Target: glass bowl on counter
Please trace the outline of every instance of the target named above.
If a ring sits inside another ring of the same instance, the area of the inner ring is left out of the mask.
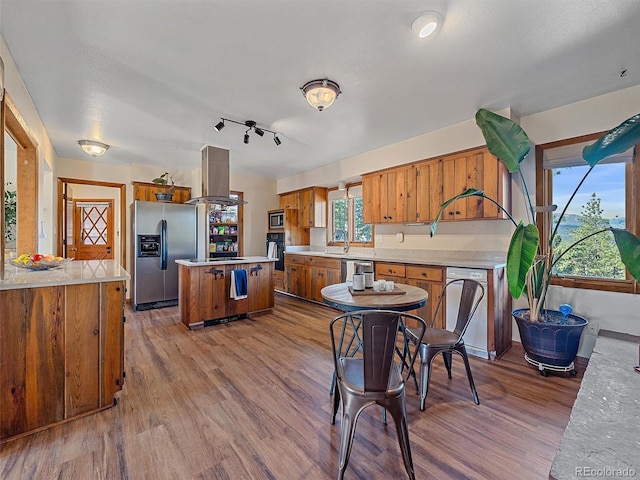
[[[50,270],[55,268],[59,268],[65,265],[73,260],[72,258],[67,258],[59,259],[55,258],[50,260],[42,259],[43,260],[34,261],[30,259],[21,260],[20,258],[16,258],[5,261],[10,265],[20,268],[33,271],[39,271]]]

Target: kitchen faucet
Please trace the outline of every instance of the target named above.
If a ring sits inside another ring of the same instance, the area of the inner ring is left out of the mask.
[[[349,242],[348,235],[346,230],[338,229],[337,228],[334,232],[334,237],[338,237],[339,232],[340,233],[344,236],[344,240],[343,253],[348,253],[350,246],[349,247]]]

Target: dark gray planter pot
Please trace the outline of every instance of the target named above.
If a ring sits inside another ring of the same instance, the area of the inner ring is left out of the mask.
[[[537,362],[556,367],[568,367],[576,357],[580,340],[584,327],[588,324],[588,320],[575,314],[569,314],[566,318],[566,322],[562,323],[563,314],[558,311],[552,310],[545,310],[542,316],[544,320],[536,322],[529,321],[529,308],[513,310],[512,314],[517,324],[523,347],[529,358]]]
[[[160,201],[167,202],[171,202],[173,198],[173,194],[171,193],[166,193],[156,192],[155,195],[157,200]]]

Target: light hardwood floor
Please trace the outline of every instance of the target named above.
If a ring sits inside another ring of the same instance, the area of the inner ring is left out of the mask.
[[[339,311],[278,294],[273,313],[190,332],[179,322],[178,307],[127,314],[125,329],[125,384],[116,407],[0,446],[0,479],[20,479],[151,479],[244,479],[311,480],[336,478],[341,421],[330,426],[330,399],[328,391],[333,366],[330,354],[328,323]],[[562,373],[544,378],[523,360],[521,347],[514,347],[498,363],[472,358],[472,368],[481,403],[474,405],[460,358],[454,356],[453,380],[448,380],[442,362],[437,359],[425,411],[419,411],[419,399],[412,386],[408,390],[408,418],[412,451],[417,479],[546,479],[579,387],[581,371],[576,379]],[[406,479],[392,419],[383,427],[379,408],[371,406],[359,419],[346,480]]]

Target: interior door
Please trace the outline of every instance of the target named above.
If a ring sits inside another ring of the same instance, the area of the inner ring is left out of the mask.
[[[110,259],[114,259],[114,226],[113,199],[104,199],[102,200],[73,200],[74,210],[74,230],[75,260]]]

